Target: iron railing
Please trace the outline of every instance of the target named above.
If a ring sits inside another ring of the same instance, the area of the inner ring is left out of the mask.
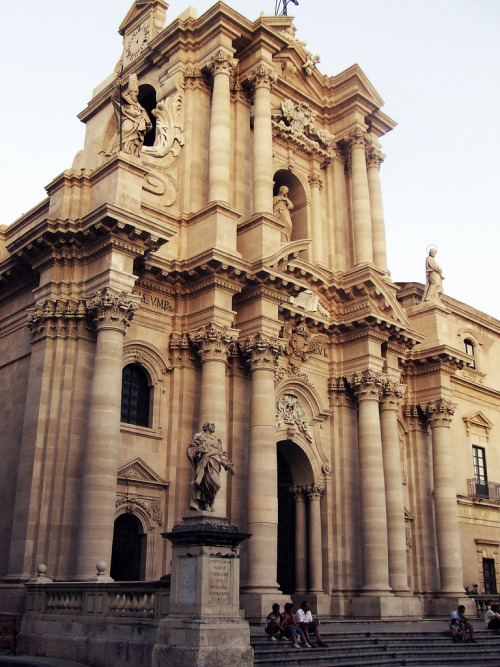
[[[495,502],[500,502],[500,484],[492,482],[480,482],[473,478],[467,480],[468,490],[468,497],[483,498]]]

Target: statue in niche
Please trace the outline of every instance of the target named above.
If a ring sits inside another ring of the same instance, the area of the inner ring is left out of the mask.
[[[273,213],[275,218],[285,224],[285,228],[282,230],[281,239],[284,242],[288,242],[291,240],[292,228],[292,224],[290,212],[293,208],[291,200],[287,197],[289,190],[287,186],[281,186],[277,195],[273,197]]]
[[[438,301],[443,291],[443,287],[442,280],[444,279],[441,268],[435,258],[437,250],[434,246],[429,251],[428,256],[426,259],[426,285],[422,300],[424,302]]]
[[[128,93],[122,93],[122,82],[120,78],[117,78],[112,96],[112,102],[115,112],[118,128],[118,137],[111,152],[113,153],[119,150],[132,155],[139,157],[144,141],[145,136],[148,131],[152,129],[152,123],[147,113],[138,101],[139,88],[138,83],[137,76],[133,74],[129,79]]]
[[[234,476],[234,467],[227,457],[227,453],[223,450],[221,439],[214,435],[215,425],[206,421],[201,432],[195,434],[187,449],[187,456],[193,471],[193,486],[190,505],[190,509],[213,511],[214,500],[221,486],[220,479],[221,467]]]

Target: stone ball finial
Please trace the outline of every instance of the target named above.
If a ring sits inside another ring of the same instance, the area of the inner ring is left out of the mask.
[[[105,572],[107,568],[107,563],[104,561],[102,560],[97,562],[96,567],[98,575],[103,575]]]
[[[47,569],[48,569],[46,564],[45,564],[42,563],[37,566],[37,571],[39,576],[43,576],[46,575]]]

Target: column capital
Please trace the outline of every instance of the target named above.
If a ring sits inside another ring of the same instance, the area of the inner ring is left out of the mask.
[[[226,361],[229,352],[236,341],[238,336],[238,332],[225,326],[219,326],[212,322],[195,331],[189,333],[189,338],[195,347],[196,347],[202,363],[206,361]]]
[[[309,484],[305,486],[304,491],[307,496],[310,500],[320,500],[325,490],[325,487],[322,487],[317,484]]]
[[[33,340],[44,336],[73,335],[75,336],[83,332],[83,328],[88,327],[87,317],[88,313],[86,305],[83,300],[76,301],[47,299],[39,302],[33,307],[27,309],[28,318],[27,325],[33,336]]]
[[[273,85],[277,80],[277,76],[273,68],[263,63],[262,62],[259,66],[252,70],[247,80],[254,85],[256,89],[259,88],[267,88],[271,90]]]
[[[250,335],[242,344],[242,349],[246,357],[251,370],[252,371],[260,369],[273,370],[279,357],[284,353],[285,347],[285,343],[276,338],[267,337],[260,332],[254,335]]]
[[[304,502],[305,500],[305,489],[304,487],[299,485],[300,486],[294,486],[290,487],[290,491],[292,495],[295,502]]]
[[[219,49],[216,54],[209,59],[206,66],[211,71],[214,76],[220,73],[230,75],[238,63],[237,59],[233,58],[231,53],[222,49]]]
[[[378,147],[371,145],[372,146],[367,146],[366,151],[366,158],[368,167],[375,167],[379,170],[383,161],[385,160],[386,156]]]
[[[357,127],[345,136],[344,135],[344,140],[349,148],[357,147],[361,147],[365,148],[369,141],[367,133],[361,127]]]
[[[103,289],[96,291],[92,299],[86,302],[87,308],[90,314],[93,315],[93,323],[97,331],[105,329],[117,330],[124,334],[139,306],[139,301],[138,297],[125,291],[117,293],[107,287]]]
[[[379,400],[382,388],[385,380],[381,374],[368,369],[362,372],[356,372],[349,381],[357,398],[358,402],[364,400]]]
[[[386,380],[381,390],[380,399],[380,409],[397,411],[404,395],[406,391],[406,385],[390,380]]]
[[[425,413],[428,419],[431,429],[438,427],[444,426],[449,428],[451,424],[452,418],[457,406],[458,405],[445,399],[440,399],[438,400],[429,402],[425,409]]]
[[[323,189],[324,181],[322,174],[318,170],[314,170],[309,174],[308,179],[309,184],[312,188],[316,188],[320,191]]]

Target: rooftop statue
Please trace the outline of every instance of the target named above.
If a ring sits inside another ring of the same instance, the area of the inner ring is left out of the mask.
[[[128,93],[122,93],[122,80],[118,77],[116,81],[112,96],[112,102],[115,112],[118,128],[118,138],[113,147],[112,152],[122,151],[133,155],[139,158],[144,141],[145,136],[148,131],[152,129],[152,123],[147,113],[138,101],[138,96],[139,90],[137,76],[133,74],[129,79]]]
[[[438,301],[443,291],[443,286],[442,282],[443,278],[441,268],[435,258],[437,251],[433,246],[429,251],[428,256],[426,259],[426,285],[423,296],[422,302]]]
[[[292,228],[292,224],[290,212],[293,208],[291,200],[287,197],[289,190],[287,186],[281,186],[277,195],[273,197],[273,213],[275,218],[286,225],[282,231],[282,241],[287,242],[291,241]]]
[[[220,479],[221,467],[234,476],[234,467],[227,457],[227,453],[223,450],[221,439],[214,435],[215,425],[210,422],[203,424],[203,430],[195,434],[187,449],[187,456],[193,471],[193,485],[190,508],[196,510],[204,510],[213,511],[214,500],[221,486]]]

